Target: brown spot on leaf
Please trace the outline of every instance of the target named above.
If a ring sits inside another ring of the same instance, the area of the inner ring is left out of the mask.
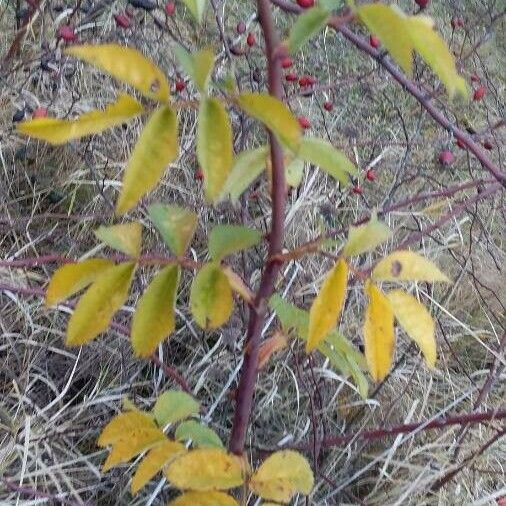
[[[400,275],[402,271],[402,265],[399,261],[394,261],[392,264],[391,269],[392,275],[395,277],[401,276]]]
[[[151,92],[156,93],[160,88],[160,81],[157,79],[155,79],[151,84],[150,88]]]

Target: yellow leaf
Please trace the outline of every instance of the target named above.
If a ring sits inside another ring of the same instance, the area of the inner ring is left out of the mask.
[[[127,413],[123,413],[115,417],[104,429],[97,443],[99,446],[103,447],[111,445],[112,449],[103,467],[104,472],[121,463],[128,462],[130,459],[148,449],[165,441],[166,437],[162,431],[155,425],[151,417],[142,412],[136,411],[132,411]]]
[[[177,115],[169,106],[162,106],[154,112],[143,130],[130,158],[123,179],[123,186],[116,207],[116,214],[122,215],[134,207],[143,196],[156,187],[168,165],[178,157],[178,138]]]
[[[115,312],[119,310],[126,300],[135,267],[135,263],[125,263],[110,268],[100,275],[80,299],[68,324],[66,340],[67,346],[78,346],[88,342],[107,329]]]
[[[183,444],[174,441],[168,440],[150,450],[140,463],[132,479],[131,486],[131,493],[135,494],[142,488],[160,471],[174,459],[187,451]]]
[[[65,265],[56,270],[51,279],[46,292],[46,305],[51,306],[55,305],[83,289],[93,282],[103,272],[114,265],[110,260],[97,258],[93,258],[80,262]]]
[[[432,282],[451,282],[431,261],[418,254],[407,250],[402,250],[393,253],[382,260],[377,264],[372,273],[373,280],[388,281],[421,281]]]
[[[164,426],[170,423],[174,423],[199,413],[200,405],[195,399],[185,392],[174,390],[169,390],[160,395],[155,404],[153,409],[153,413],[157,422],[160,426]]]
[[[370,220],[365,224],[356,227],[352,226],[349,231],[348,238],[343,250],[343,256],[355,256],[369,251],[373,251],[377,246],[385,242],[391,237],[392,233],[389,227],[377,219],[377,214],[373,213]]]
[[[191,451],[171,463],[165,473],[168,480],[176,487],[180,489],[189,489],[197,491],[222,490],[236,487],[241,485],[244,481],[241,462],[239,458],[233,455],[227,453],[223,450],[214,448],[204,448]]]
[[[222,271],[228,279],[232,290],[244,299],[243,300],[249,304],[252,304],[254,300],[254,295],[253,293],[240,276],[231,269],[230,266],[223,266]]]
[[[227,276],[223,273],[218,264],[210,263],[204,266],[198,273],[193,282],[190,295],[190,304],[192,313],[199,326],[204,329],[215,329],[227,322],[231,315],[233,310],[233,300],[231,288]]]
[[[285,334],[280,331],[276,331],[273,336],[266,339],[261,343],[259,351],[258,364],[258,369],[262,369],[267,363],[272,355],[277,352],[285,348],[288,344],[288,340]]]
[[[153,204],[148,209],[150,218],[165,242],[176,256],[183,256],[189,245],[194,235],[197,224],[198,218],[196,214],[178,206],[171,205]]]
[[[67,48],[65,52],[90,64],[109,74],[113,77],[135,88],[145,96],[158,101],[165,102],[169,99],[170,91],[169,85],[164,74],[155,64],[136,49],[114,44],[105,44],[101,45],[78,45]]]
[[[47,142],[54,145],[64,144],[69,141],[93,134],[96,134],[115,126],[120,125],[142,113],[144,109],[135,99],[125,94],[121,94],[116,102],[107,106],[104,111],[96,110],[83,114],[79,118],[71,120],[65,120],[47,117],[41,118],[36,118],[20,123],[17,127],[18,132]]]
[[[214,491],[199,492],[189,491],[169,503],[168,506],[239,506],[235,499],[228,495],[222,492]]]
[[[435,337],[435,324],[430,314],[427,310],[424,305],[411,295],[401,290],[395,290],[388,293],[387,296],[391,304],[395,317],[401,326],[411,339],[418,345],[422,352],[429,367],[434,368],[436,363],[437,355],[437,349]]]
[[[202,99],[200,106],[197,133],[197,156],[204,175],[204,188],[206,198],[210,201],[218,201],[233,164],[233,145],[232,130],[228,114],[221,102],[214,98],[207,97]]]
[[[142,224],[135,222],[128,223],[110,226],[100,226],[95,232],[95,236],[110,247],[119,251],[133,258],[138,257],[141,251],[142,237]]]
[[[288,450],[274,453],[264,461],[251,478],[249,484],[251,490],[262,498],[282,502],[289,502],[296,493],[309,495],[314,485],[314,479],[312,471],[308,462],[304,457],[295,451]]]
[[[371,375],[376,382],[382,381],[386,377],[390,370],[392,364],[395,344],[394,323],[394,315],[389,301],[381,291],[373,284],[368,282],[366,286],[366,291],[369,298],[369,303],[366,312],[364,328],[364,342],[366,359]]]
[[[424,60],[431,68],[445,86],[450,97],[454,97],[455,93],[459,93],[465,98],[469,95],[469,90],[464,78],[459,75],[456,66],[455,58],[447,46],[445,42],[433,27],[432,20],[421,16],[412,16],[407,19],[409,33],[416,50]]]
[[[310,312],[308,340],[306,346],[306,351],[309,352],[316,348],[330,331],[336,326],[345,300],[347,284],[348,270],[347,264],[344,260],[340,260],[330,272],[328,273],[319,293],[312,304]]]
[[[378,37],[394,59],[408,75],[412,75],[413,63],[413,52],[414,46],[407,27],[407,17],[399,10],[386,5],[377,3],[364,5],[358,8],[356,12],[361,20],[367,27],[369,31]]]
[[[296,118],[284,103],[269,95],[258,93],[242,93],[237,99],[238,104],[247,114],[261,122],[277,136],[277,138],[291,150],[297,152],[301,141],[301,128]]]
[[[132,347],[138,357],[149,357],[163,340],[175,330],[175,302],[180,276],[180,270],[178,266],[170,265],[157,274],[140,299],[133,317],[131,335]]]

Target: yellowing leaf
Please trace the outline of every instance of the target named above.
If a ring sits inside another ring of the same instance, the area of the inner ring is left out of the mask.
[[[180,256],[184,255],[194,235],[198,218],[196,214],[183,208],[177,206],[171,205],[153,204],[148,209],[150,218],[165,242],[176,256]]]
[[[204,175],[204,187],[206,198],[210,201],[215,201],[219,198],[232,167],[233,161],[232,129],[227,112],[219,100],[207,97],[202,99],[200,106],[197,134],[197,156]]]
[[[96,237],[110,247],[119,251],[129,256],[134,258],[139,256],[141,251],[142,237],[142,225],[137,222],[108,226],[100,226],[95,232]]]
[[[165,441],[166,437],[149,416],[144,413],[136,411],[132,411],[127,413],[123,413],[114,418],[104,429],[97,443],[99,446],[103,447],[111,445],[112,449],[103,467],[104,472],[121,463],[127,462],[140,453]]]
[[[134,207],[143,196],[156,187],[168,165],[178,157],[178,138],[177,115],[169,106],[162,106],[154,111],[143,130],[130,158],[124,174],[122,190],[116,205],[116,214],[122,215]]]
[[[46,297],[45,301],[47,306],[53,306],[66,299],[83,289],[93,282],[102,273],[114,265],[110,260],[97,258],[93,258],[77,263],[67,264],[57,269],[51,278],[50,282],[46,291]]]
[[[96,110],[82,114],[78,119],[68,120],[47,117],[41,118],[36,118],[19,123],[17,127],[17,131],[22,134],[45,141],[56,146],[86,136],[99,133],[105,130],[124,123],[137,116],[143,112],[143,107],[133,98],[125,94],[121,94],[115,103],[108,105],[104,111]]]
[[[349,183],[350,179],[349,175],[356,176],[358,173],[356,168],[352,163],[341,151],[336,149],[328,142],[319,138],[305,138],[301,141],[301,145],[297,156],[307,162],[319,167],[333,177],[345,185]]]
[[[116,311],[120,309],[126,300],[135,267],[135,263],[125,263],[108,269],[99,276],[92,285],[80,299],[68,324],[66,340],[67,346],[78,346],[88,342],[107,329],[112,318]]]
[[[309,352],[316,348],[330,331],[336,326],[345,300],[347,284],[348,270],[347,263],[341,259],[327,275],[319,294],[315,299],[310,309],[309,328],[309,333],[305,351]]]
[[[293,27],[291,28],[288,40],[288,48],[291,53],[297,52],[309,40],[320,32],[325,27],[330,15],[329,11],[322,7],[313,7],[304,12],[302,15],[298,16],[297,20]]]
[[[229,267],[231,266],[223,266],[222,271],[227,278],[230,284],[231,289],[241,297],[243,298],[243,300],[249,304],[252,304],[254,300],[254,295],[250,288],[246,285],[242,278]]]
[[[239,506],[237,502],[230,496],[222,492],[214,491],[199,492],[189,491],[169,503],[168,506]]]
[[[198,24],[202,23],[206,8],[208,0],[183,0],[187,8],[188,8]]]
[[[212,230],[209,237],[209,243],[208,247],[211,258],[216,261],[219,261],[223,258],[236,252],[248,249],[258,244],[261,240],[262,236],[257,230],[238,225],[217,225]]]
[[[180,64],[188,75],[195,83],[200,92],[206,92],[209,80],[214,63],[215,55],[211,49],[204,49],[192,54],[181,46],[176,46],[175,52]]]
[[[223,490],[240,486],[244,481],[241,462],[239,458],[220,449],[205,448],[193,450],[171,463],[165,473],[168,480],[176,487],[180,489],[189,489],[197,491]]]
[[[231,171],[222,190],[219,200],[222,201],[229,198],[235,203],[243,193],[262,173],[266,165],[266,161],[268,153],[268,149],[265,145],[261,147],[253,150],[243,151],[236,157]]]
[[[67,48],[65,52],[90,64],[109,74],[113,77],[135,88],[145,96],[158,101],[165,102],[169,99],[170,89],[166,78],[162,71],[150,60],[141,53],[135,49],[115,44],[103,44],[101,45],[77,45]]]
[[[274,133],[279,140],[292,151],[297,151],[301,141],[301,129],[299,123],[295,117],[285,104],[277,99],[267,94],[255,93],[243,93],[237,98],[238,105],[250,116],[258,120]]]
[[[372,273],[372,278],[376,280],[385,281],[407,281],[446,282],[451,281],[430,261],[418,254],[407,250],[402,250],[393,253],[382,260],[377,264]]]
[[[160,426],[164,426],[170,423],[174,423],[199,413],[200,405],[195,399],[185,392],[173,390],[169,390],[160,395],[157,400],[153,409],[153,413],[157,422]]]
[[[304,161],[299,159],[295,159],[286,164],[285,163],[286,181],[287,185],[293,188],[296,188],[300,186],[304,173]]]
[[[408,75],[412,75],[413,65],[413,53],[414,45],[407,29],[407,17],[399,10],[383,4],[376,3],[363,5],[356,10],[359,17],[371,32],[379,38],[383,45],[389,52],[394,59]]]
[[[408,27],[409,33],[416,50],[424,60],[431,68],[445,86],[450,97],[454,97],[455,93],[460,93],[463,97],[467,97],[469,93],[468,87],[464,78],[459,75],[456,66],[455,58],[442,38],[432,26],[432,21],[420,16],[413,16],[408,19]]]
[[[296,493],[309,494],[314,486],[314,478],[308,461],[301,455],[294,451],[287,450],[274,453],[266,459],[250,479],[250,489],[262,498],[281,502],[289,502]]]
[[[391,304],[395,317],[401,326],[411,339],[418,345],[422,352],[429,367],[434,368],[436,363],[437,355],[437,349],[435,337],[435,324],[430,314],[427,310],[424,305],[411,295],[401,290],[395,290],[388,293],[387,296]]]
[[[348,238],[343,250],[343,256],[352,256],[359,255],[365,252],[372,251],[379,245],[387,241],[391,237],[392,233],[389,227],[377,219],[376,213],[374,213],[366,224],[360,225],[356,227],[352,226],[349,231]]]
[[[233,300],[231,288],[227,277],[222,271],[218,265],[214,263],[209,263],[202,268],[194,279],[191,290],[190,297],[190,305],[192,313],[198,325],[204,329],[215,329],[227,322],[231,315],[233,310]]]
[[[221,440],[214,430],[199,423],[193,420],[189,420],[181,423],[177,428],[175,432],[175,438],[178,440],[192,440],[193,446],[202,447],[223,448],[223,444]]]
[[[288,344],[288,340],[285,334],[277,330],[274,335],[264,340],[261,344],[259,350],[258,365],[258,369],[262,369],[267,363],[272,355],[277,352],[285,348]]]
[[[364,338],[365,354],[370,373],[373,378],[376,382],[382,381],[390,371],[393,359],[395,343],[394,324],[394,317],[391,305],[389,301],[381,291],[374,284],[367,282],[366,289],[369,299],[369,303],[366,312],[364,328]]]
[[[157,274],[140,299],[133,317],[131,335],[132,347],[138,357],[149,357],[163,340],[175,330],[175,301],[180,275],[179,266],[169,265]]]
[[[132,479],[131,486],[131,493],[135,494],[142,488],[160,471],[169,463],[174,459],[187,451],[185,447],[180,443],[168,440],[150,450],[140,463]]]

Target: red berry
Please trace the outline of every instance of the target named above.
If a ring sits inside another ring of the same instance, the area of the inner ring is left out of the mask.
[[[483,143],[483,147],[487,150],[492,150],[494,146],[490,140],[485,140]]]
[[[58,30],[58,38],[59,38],[67,42],[74,42],[78,39],[75,33],[74,28],[69,25],[62,25]]]
[[[289,57],[285,57],[282,61],[281,64],[284,69],[290,68],[293,64],[293,60]]]
[[[324,109],[329,112],[333,110],[334,104],[330,101],[325,101],[323,105]]]
[[[34,118],[42,118],[47,117],[48,113],[48,112],[47,108],[43,107],[38,107],[33,111],[32,116]]]
[[[420,8],[421,9],[425,9],[427,6],[429,2],[429,0],[415,0],[415,2]]]
[[[454,163],[455,158],[453,154],[453,153],[448,150],[444,150],[440,153],[439,158],[439,162],[444,166],[449,166]]]
[[[315,0],[297,0],[297,4],[300,5],[298,6],[305,9],[313,7],[315,3]]]
[[[303,116],[302,116],[298,118],[298,121],[301,128],[305,129],[309,129],[311,126],[309,119]]]
[[[288,73],[285,77],[286,81],[291,82],[296,82],[298,79],[297,75],[293,73]]]
[[[117,26],[122,28],[125,29],[129,28],[131,24],[131,22],[128,16],[124,14],[118,14],[114,16],[115,21]]]
[[[239,34],[243,34],[245,33],[247,28],[245,23],[242,21],[240,21],[236,26],[236,32]]]
[[[184,81],[180,80],[178,80],[175,85],[176,91],[177,92],[179,93],[185,90],[186,86],[186,84]]]
[[[166,3],[165,8],[165,13],[168,15],[166,16],[170,16],[174,15],[176,9],[176,5],[175,2],[171,1],[170,1]]]
[[[459,148],[465,150],[467,150],[467,146],[465,142],[460,139],[457,139],[456,143]]]
[[[299,83],[300,87],[305,87],[309,86],[309,81],[307,76],[304,76],[299,79]]]
[[[377,49],[381,44],[380,39],[376,36],[375,35],[371,35],[369,41],[370,45],[374,48]]]
[[[307,80],[309,86],[314,86],[316,84],[317,80],[317,79],[311,76],[309,76],[308,75]]]
[[[369,168],[366,172],[366,178],[367,180],[372,182],[376,180],[376,174],[374,170],[375,169]]]
[[[249,33],[246,40],[247,44],[249,47],[253,47],[256,43],[256,38],[254,34],[253,33]]]
[[[485,86],[483,84],[476,89],[474,93],[473,98],[476,101],[480,101],[485,95],[487,91]]]
[[[202,170],[203,169],[198,168],[195,172],[195,180],[202,181],[204,178],[204,174]]]
[[[363,189],[358,185],[357,185],[353,187],[353,193],[357,195],[361,195],[363,193]]]

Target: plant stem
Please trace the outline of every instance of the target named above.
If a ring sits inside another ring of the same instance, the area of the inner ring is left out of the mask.
[[[272,167],[272,222],[269,237],[269,249],[268,258],[253,305],[250,311],[246,340],[245,356],[236,397],[236,405],[231,436],[229,446],[230,451],[237,455],[241,455],[244,451],[247,432],[252,410],[254,390],[257,377],[257,371],[259,348],[261,340],[261,331],[267,311],[268,300],[274,290],[275,282],[281,267],[281,262],[272,259],[282,252],[284,237],[285,206],[286,202],[284,161],[282,148],[272,132],[269,133]],[[282,75],[280,62],[275,53],[278,43],[269,0],[257,0],[257,7],[259,19],[264,34],[267,62],[269,93],[281,101],[283,97]]]

